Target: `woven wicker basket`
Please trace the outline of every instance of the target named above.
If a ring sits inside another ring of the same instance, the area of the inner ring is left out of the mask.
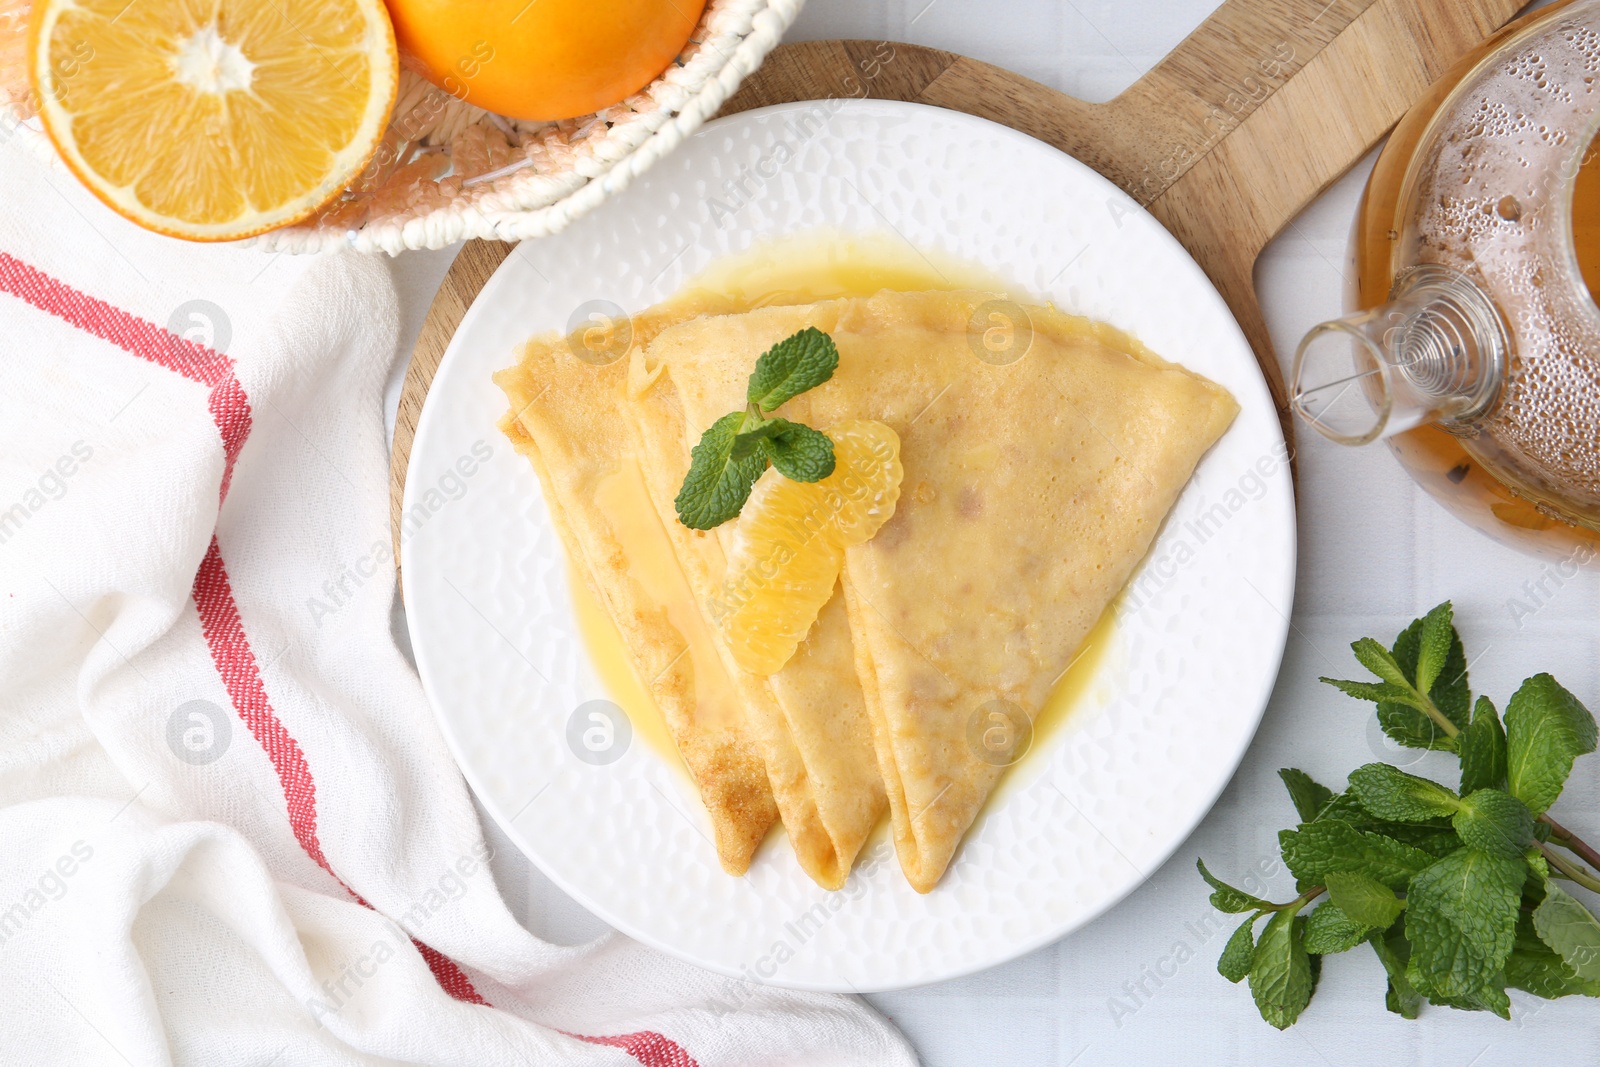
[[[513,121],[469,105],[403,68],[396,104],[385,138],[372,163],[344,195],[307,221],[254,238],[251,243],[266,249],[302,252],[344,247],[395,254],[405,249],[438,248],[476,236],[512,241],[554,233],[622,188],[711,117],[775,46],[800,9],[803,0],[711,0],[689,43],[671,67],[641,92],[593,115],[552,123]],[[29,104],[24,37],[30,0],[0,0],[0,140],[15,132],[44,154],[54,155]]]

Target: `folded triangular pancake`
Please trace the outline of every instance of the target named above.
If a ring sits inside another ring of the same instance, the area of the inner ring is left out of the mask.
[[[841,354],[832,380],[786,405],[781,414],[823,428],[847,419],[880,419],[899,433],[905,474],[896,513],[871,542],[847,550],[844,576],[855,655],[891,809],[896,850],[911,886],[924,893],[934,887],[1005,767],[983,750],[984,731],[997,710],[1018,709],[1031,721],[1099,617],[1128,580],[1201,457],[1228,427],[1238,408],[1225,389],[1157,357],[1115,330],[1034,306],[1014,334],[1026,355],[1001,365],[983,345],[984,305],[998,293],[884,293],[871,297],[700,318],[661,332],[648,352],[668,371],[695,430],[728,409],[725,395],[757,354],[808,325],[832,334]]]
[[[710,815],[719,861],[730,874],[741,875],[778,815],[767,774],[735,690],[710,642],[708,631],[642,484],[623,412],[622,386],[629,362],[624,358],[599,366],[577,359],[566,340],[553,334],[527,342],[516,365],[494,375],[512,405],[500,425],[517,449],[530,458],[543,486],[546,502],[574,567],[616,624],[640,682],[653,695]]]
[[[886,807],[842,595],[833,597],[790,662],[771,676],[759,677],[739,668],[720,633],[715,639],[760,745],[781,817],[802,868],[823,888],[841,888],[856,856]],[[731,523],[711,532],[691,530],[677,521],[673,502],[690,463],[690,449],[711,421],[744,404],[747,379],[759,353],[729,349],[718,387],[696,397],[700,405],[692,413],[684,411],[672,382],[651,363],[646,353],[636,351],[629,392],[644,474],[659,514],[701,604],[709,607],[724,583]]]

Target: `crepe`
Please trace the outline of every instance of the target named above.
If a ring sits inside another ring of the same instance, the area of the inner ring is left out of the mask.
[[[739,668],[728,645],[713,625],[713,640],[745,708],[753,734],[759,742],[781,818],[803,870],[825,889],[841,888],[860,849],[888,805],[878,768],[843,596],[834,595],[791,660],[778,672],[763,678]],[[690,463],[690,450],[710,421],[744,404],[747,379],[758,352],[729,352],[714,387],[697,394],[697,408],[685,412],[673,383],[644,352],[635,352],[629,394],[642,470],[660,517],[709,622],[726,574],[731,523],[710,532],[691,530],[678,522],[673,502]]]
[[[516,365],[494,375],[512,405],[500,425],[517,449],[531,459],[571,563],[616,624],[638,679],[653,696],[709,814],[719,861],[731,875],[744,874],[755,850],[778,816],[763,760],[747,726],[740,699],[710,643],[699,608],[682,577],[639,474],[622,409],[622,387],[629,366],[625,357],[600,366],[578,359],[565,339],[552,334],[526,343]]]
[[[809,325],[832,335],[841,360],[832,380],[784,405],[779,414],[821,428],[849,419],[881,419],[900,435],[905,476],[896,513],[870,542],[846,550],[844,585],[855,661],[889,803],[897,854],[911,886],[926,893],[937,883],[1008,762],[989,749],[987,740],[998,725],[1025,736],[1050,690],[1146,551],[1198,461],[1231,423],[1238,406],[1225,389],[1161,359],[1117,331],[1046,308],[1027,308],[1032,340],[1022,357],[1002,365],[979,356],[983,305],[999,293],[881,293],[876,296],[702,318],[665,329],[648,349],[648,360],[671,379],[692,432],[733,407],[727,399],[763,350]]]

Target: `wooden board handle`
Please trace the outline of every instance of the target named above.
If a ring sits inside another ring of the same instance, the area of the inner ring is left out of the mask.
[[[1522,0],[1376,0],[1224,137],[1148,207],[1191,252],[1230,305],[1254,348],[1279,410],[1288,441],[1294,441],[1287,392],[1254,285],[1254,267],[1261,250],[1300,212],[1377,143],[1435,80],[1514,14]]]

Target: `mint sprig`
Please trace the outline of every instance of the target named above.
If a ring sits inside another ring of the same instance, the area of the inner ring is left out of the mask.
[[[1387,975],[1386,1004],[1390,1011],[1414,1020],[1424,1003],[1509,1016],[1508,987],[1549,999],[1569,995],[1600,996],[1600,919],[1566,885],[1600,893],[1600,854],[1546,814],[1569,778],[1575,759],[1597,749],[1596,720],[1578,700],[1546,673],[1528,678],[1507,703],[1504,723],[1487,697],[1472,703],[1463,648],[1447,601],[1409,625],[1388,648],[1368,637],[1354,643],[1353,651],[1376,681],[1324,680],[1347,694],[1376,703],[1379,723],[1387,735],[1404,746],[1456,752],[1461,764],[1459,791],[1379,762],[1352,771],[1346,791],[1335,793],[1296,768],[1280,771],[1300,822],[1279,835],[1283,859],[1301,895],[1282,905],[1239,891],[1200,867],[1218,910],[1250,914],[1223,949],[1217,970],[1232,983],[1247,979],[1263,1019],[1280,1029],[1292,1024],[1310,1000],[1320,957],[1371,944]],[[1272,917],[1257,940],[1254,923],[1265,914]]]
[[[838,351],[830,335],[809,326],[772,347],[758,359],[747,388],[748,408],[721,417],[708,428],[691,452],[691,463],[674,504],[681,523],[693,529],[710,530],[737,516],[749,497],[754,485],[769,464],[791,481],[814,482],[830,476],[835,468],[833,442],[827,435],[806,425],[768,414],[792,398],[829,380],[838,364]]]

